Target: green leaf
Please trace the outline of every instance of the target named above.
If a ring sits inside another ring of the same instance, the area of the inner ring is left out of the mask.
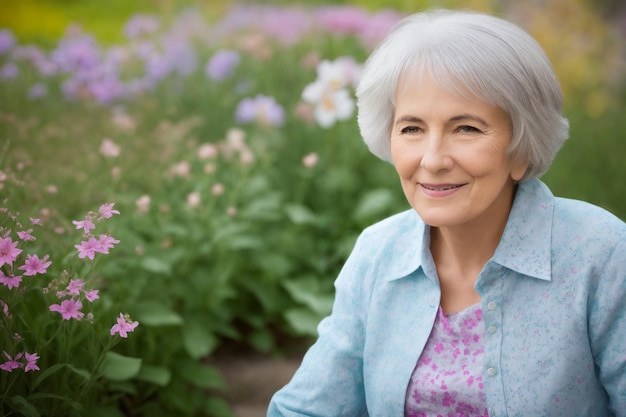
[[[320,294],[319,285],[318,280],[314,277],[308,277],[296,280],[286,281],[283,284],[293,299],[311,308],[316,313],[321,316],[326,316],[331,312],[334,296],[331,294]]]
[[[313,212],[307,207],[302,205],[294,204],[288,204],[285,208],[288,218],[295,224],[301,225],[302,224],[313,224],[317,222],[317,218]]]
[[[56,364],[47,368],[39,374],[32,387],[35,388],[46,379],[53,374],[59,371],[64,368],[67,368],[73,372],[87,380],[91,377],[91,374],[86,370],[74,367],[73,365],[67,364]]]
[[[391,190],[382,188],[369,191],[363,196],[357,205],[353,216],[360,221],[366,221],[369,219],[383,215],[385,211],[393,207],[395,198]]]
[[[133,314],[142,325],[151,326],[160,326],[181,325],[183,324],[183,320],[180,315],[173,311],[165,305],[154,302],[152,303],[144,303],[137,306]]]
[[[22,396],[17,395],[9,398],[14,405],[15,411],[19,411],[23,415],[29,417],[40,417],[40,413],[37,411],[36,407],[29,402]]]
[[[224,389],[227,387],[226,383],[220,374],[213,368],[197,361],[183,360],[179,363],[178,370],[182,378],[186,381],[200,388],[209,389]]]
[[[183,331],[183,339],[185,348],[192,359],[199,359],[209,354],[217,347],[218,341],[213,332],[208,329],[207,326],[195,321],[191,321],[186,324]]]
[[[224,399],[216,397],[210,397],[205,400],[204,410],[210,415],[217,417],[235,417],[232,411],[230,406]]]
[[[101,372],[104,377],[108,379],[117,381],[130,379],[138,374],[140,369],[142,360],[138,358],[127,357],[114,352],[107,352],[101,366]]]
[[[139,380],[154,384],[160,386],[167,386],[171,379],[171,372],[167,368],[158,366],[154,366],[142,364],[141,368],[135,378]]]
[[[297,332],[302,335],[309,336],[318,336],[317,327],[322,317],[309,309],[305,308],[296,308],[288,310],[285,314],[285,318],[291,327]]]
[[[172,272],[170,265],[162,260],[154,257],[147,256],[142,258],[140,263],[140,267],[147,271],[152,273],[159,274],[170,275]]]

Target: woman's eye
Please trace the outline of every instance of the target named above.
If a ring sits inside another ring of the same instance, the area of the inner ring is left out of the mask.
[[[401,133],[405,134],[406,133],[416,133],[420,131],[420,128],[415,126],[406,126],[408,127],[404,127],[401,131]]]
[[[472,126],[466,125],[462,125],[457,128],[457,130],[463,133],[480,133],[482,132],[478,129]]]

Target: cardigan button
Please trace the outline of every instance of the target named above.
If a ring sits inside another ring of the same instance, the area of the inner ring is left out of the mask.
[[[495,368],[491,367],[487,369],[487,374],[492,377],[496,375],[497,372]]]
[[[487,306],[488,310],[493,311],[496,309],[497,305],[496,303],[492,301],[493,302],[489,302]]]
[[[496,326],[492,325],[488,327],[488,332],[492,334],[496,333],[497,330]]]

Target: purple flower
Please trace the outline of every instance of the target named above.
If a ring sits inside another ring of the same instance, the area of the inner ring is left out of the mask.
[[[4,238],[0,238],[0,266],[7,264],[12,265],[12,262],[16,260],[18,256],[23,250],[17,248],[18,242],[14,242],[8,237]]]
[[[24,273],[25,276],[33,276],[37,274],[45,274],[47,269],[51,265],[52,261],[48,261],[49,255],[45,255],[42,259],[39,259],[37,255],[31,255],[29,254],[24,264],[17,269],[26,271]]]
[[[12,372],[12,370],[22,368],[23,364],[17,361],[22,358],[23,354],[24,353],[22,353],[17,354],[13,359],[6,351],[2,351],[4,355],[8,360],[2,364],[0,364],[0,369],[1,369],[8,372]]]
[[[9,62],[0,68],[0,79],[12,79],[16,78],[19,74],[19,70],[16,64],[12,62]]]
[[[11,50],[15,44],[15,37],[11,31],[3,28],[0,32],[0,54],[4,54]]]
[[[25,372],[33,371],[37,371],[41,368],[38,367],[36,363],[39,358],[39,356],[35,353],[29,354],[31,353],[24,352],[24,356],[26,361]]]
[[[125,36],[129,39],[133,39],[141,36],[145,34],[151,34],[157,31],[160,25],[159,20],[157,17],[151,15],[141,14],[137,14],[129,19],[124,28],[124,32]]]
[[[69,299],[67,300],[63,300],[60,305],[58,304],[54,304],[49,306],[50,311],[57,312],[61,314],[64,320],[69,320],[73,318],[80,321],[85,314],[79,311],[82,307],[82,303],[78,300]]]
[[[110,330],[110,334],[113,335],[118,332],[122,338],[127,338],[127,332],[133,332],[136,327],[140,324],[136,321],[132,321],[129,315],[120,313],[119,317],[117,318],[117,322]]]
[[[115,214],[120,214],[119,210],[113,209],[115,203],[107,203],[109,204],[104,204],[99,207],[99,212],[103,219],[107,219],[112,217]]]
[[[100,56],[101,52],[95,40],[90,36],[83,34],[79,34],[62,39],[57,49],[52,52],[52,58],[57,65],[65,72],[70,73],[76,71],[90,70],[96,68],[100,63]]]
[[[240,62],[240,55],[237,51],[224,49],[216,52],[209,61],[206,66],[206,72],[209,77],[214,80],[219,81],[229,77]]]
[[[41,83],[37,83],[33,85],[32,85],[30,89],[29,88],[28,97],[31,99],[36,99],[41,98],[46,96],[48,92],[47,86],[45,84]]]
[[[238,123],[250,123],[256,121],[265,126],[281,126],[284,122],[285,115],[283,107],[278,104],[273,97],[262,95],[257,95],[256,97],[243,99],[238,105],[235,112],[235,118]]]
[[[0,282],[4,285],[9,289],[15,288],[19,288],[19,286],[22,280],[22,276],[16,276],[12,274],[8,275],[10,276],[5,276],[3,272],[1,270],[0,272]]]

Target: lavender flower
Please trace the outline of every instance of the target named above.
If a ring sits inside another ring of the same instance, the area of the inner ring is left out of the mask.
[[[206,73],[212,80],[220,81],[230,76],[235,68],[240,63],[240,55],[237,51],[225,49],[216,52],[209,61],[206,66]]]
[[[238,105],[235,112],[235,118],[238,123],[250,123],[255,121],[266,126],[281,126],[284,122],[285,115],[283,107],[278,104],[273,97],[262,95],[257,95],[256,97],[243,99]]]
[[[0,55],[5,54],[11,50],[15,44],[15,37],[11,31],[3,28],[0,32]]]

